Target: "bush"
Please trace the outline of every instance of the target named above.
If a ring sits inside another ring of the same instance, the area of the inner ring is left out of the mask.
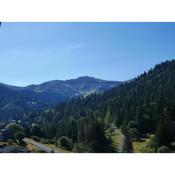
[[[55,144],[55,141],[53,140],[47,139],[48,143],[51,144]]]
[[[169,147],[162,145],[164,146],[162,146],[158,148],[158,153],[170,153]]]
[[[41,139],[41,141],[40,142],[44,144],[48,144],[50,143],[46,140],[48,139]]]
[[[140,134],[137,128],[130,128],[128,131],[132,139],[132,141],[137,140],[139,140],[140,136]]]
[[[46,144],[55,144],[55,141],[54,141],[50,139],[46,139],[42,138],[41,141],[41,143]]]
[[[32,137],[33,136],[42,137],[44,137],[44,133],[40,126],[37,124],[33,124],[31,130]]]
[[[82,143],[75,143],[73,148],[72,152],[79,153],[83,153],[88,152],[88,150],[87,146],[86,146]]]
[[[165,146],[170,146],[171,141],[172,142],[174,138],[172,128],[171,126],[172,124],[167,114],[166,113],[162,113],[164,114],[161,114],[158,124],[156,131],[156,135],[157,147],[162,147],[162,145]]]
[[[15,138],[17,139],[19,143],[23,143],[22,142],[24,138],[24,134],[21,132],[19,132],[15,134]]]
[[[66,137],[67,136],[63,136],[59,138],[57,143],[57,147],[58,146],[69,151],[71,151],[73,148],[72,140]]]
[[[156,139],[155,135],[150,135],[149,141],[148,142],[147,149],[149,153],[155,153],[156,151]]]
[[[10,128],[14,130],[15,133],[20,132],[24,132],[24,128],[20,125],[15,123],[11,123],[7,125],[6,128]]]
[[[13,140],[12,139],[8,139],[7,141],[9,145],[13,145]]]
[[[41,138],[36,136],[31,136],[31,138],[37,142],[41,142]]]
[[[128,129],[133,128],[137,128],[138,130],[138,123],[132,120],[128,123],[127,128]]]

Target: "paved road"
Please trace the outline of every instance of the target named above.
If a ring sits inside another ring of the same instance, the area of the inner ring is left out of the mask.
[[[36,146],[39,150],[49,153],[59,153],[59,151],[55,149],[49,147],[41,143],[39,143],[31,139],[26,138],[25,137],[24,142],[32,144]]]

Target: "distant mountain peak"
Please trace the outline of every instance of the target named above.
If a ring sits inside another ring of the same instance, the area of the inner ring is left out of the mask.
[[[76,79],[96,79],[98,78],[87,76],[81,76]]]

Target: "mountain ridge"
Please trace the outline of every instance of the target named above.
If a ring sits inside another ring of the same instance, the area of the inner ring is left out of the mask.
[[[117,86],[122,83],[121,82],[109,81],[102,80],[91,77],[80,77],[76,79],[64,80],[66,81],[60,80],[55,80],[46,82],[36,85],[30,85],[25,87],[21,87],[0,83],[0,113],[8,117],[12,117],[9,113],[9,111],[14,111],[16,105],[16,108],[21,110],[20,111],[20,113],[22,113],[21,111],[40,110],[44,109],[48,107],[57,103],[69,101],[71,98],[81,96],[85,96],[89,95],[93,93],[101,93],[105,91],[110,89],[115,86]],[[16,113],[20,116],[18,112]],[[12,113],[13,116],[13,112]]]
[[[93,90],[95,92],[102,92],[111,88],[118,85],[119,84],[123,82],[119,81],[110,81],[99,79],[92,77],[86,76],[82,76],[84,77],[79,77],[75,79],[63,80],[54,80],[48,81],[38,84],[33,84],[22,87],[23,86],[17,86],[5,84],[1,82],[0,85],[2,87],[7,88],[10,90],[24,91],[27,90],[39,93],[51,91],[55,92],[60,91],[64,92],[65,91],[65,88],[67,88],[66,90],[72,91],[71,94],[68,94],[72,97],[76,95],[74,94],[80,95],[84,95],[87,93],[88,93]],[[67,92],[67,91],[65,92],[66,94]]]

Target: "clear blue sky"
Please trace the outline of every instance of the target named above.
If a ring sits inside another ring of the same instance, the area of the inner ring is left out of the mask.
[[[45,81],[58,79],[61,80],[76,78],[80,76],[91,76],[108,80],[127,80],[133,78],[159,63],[167,59],[171,59],[175,58],[175,23],[2,23],[0,30],[0,82],[16,85],[24,86],[30,84],[37,84]]]

